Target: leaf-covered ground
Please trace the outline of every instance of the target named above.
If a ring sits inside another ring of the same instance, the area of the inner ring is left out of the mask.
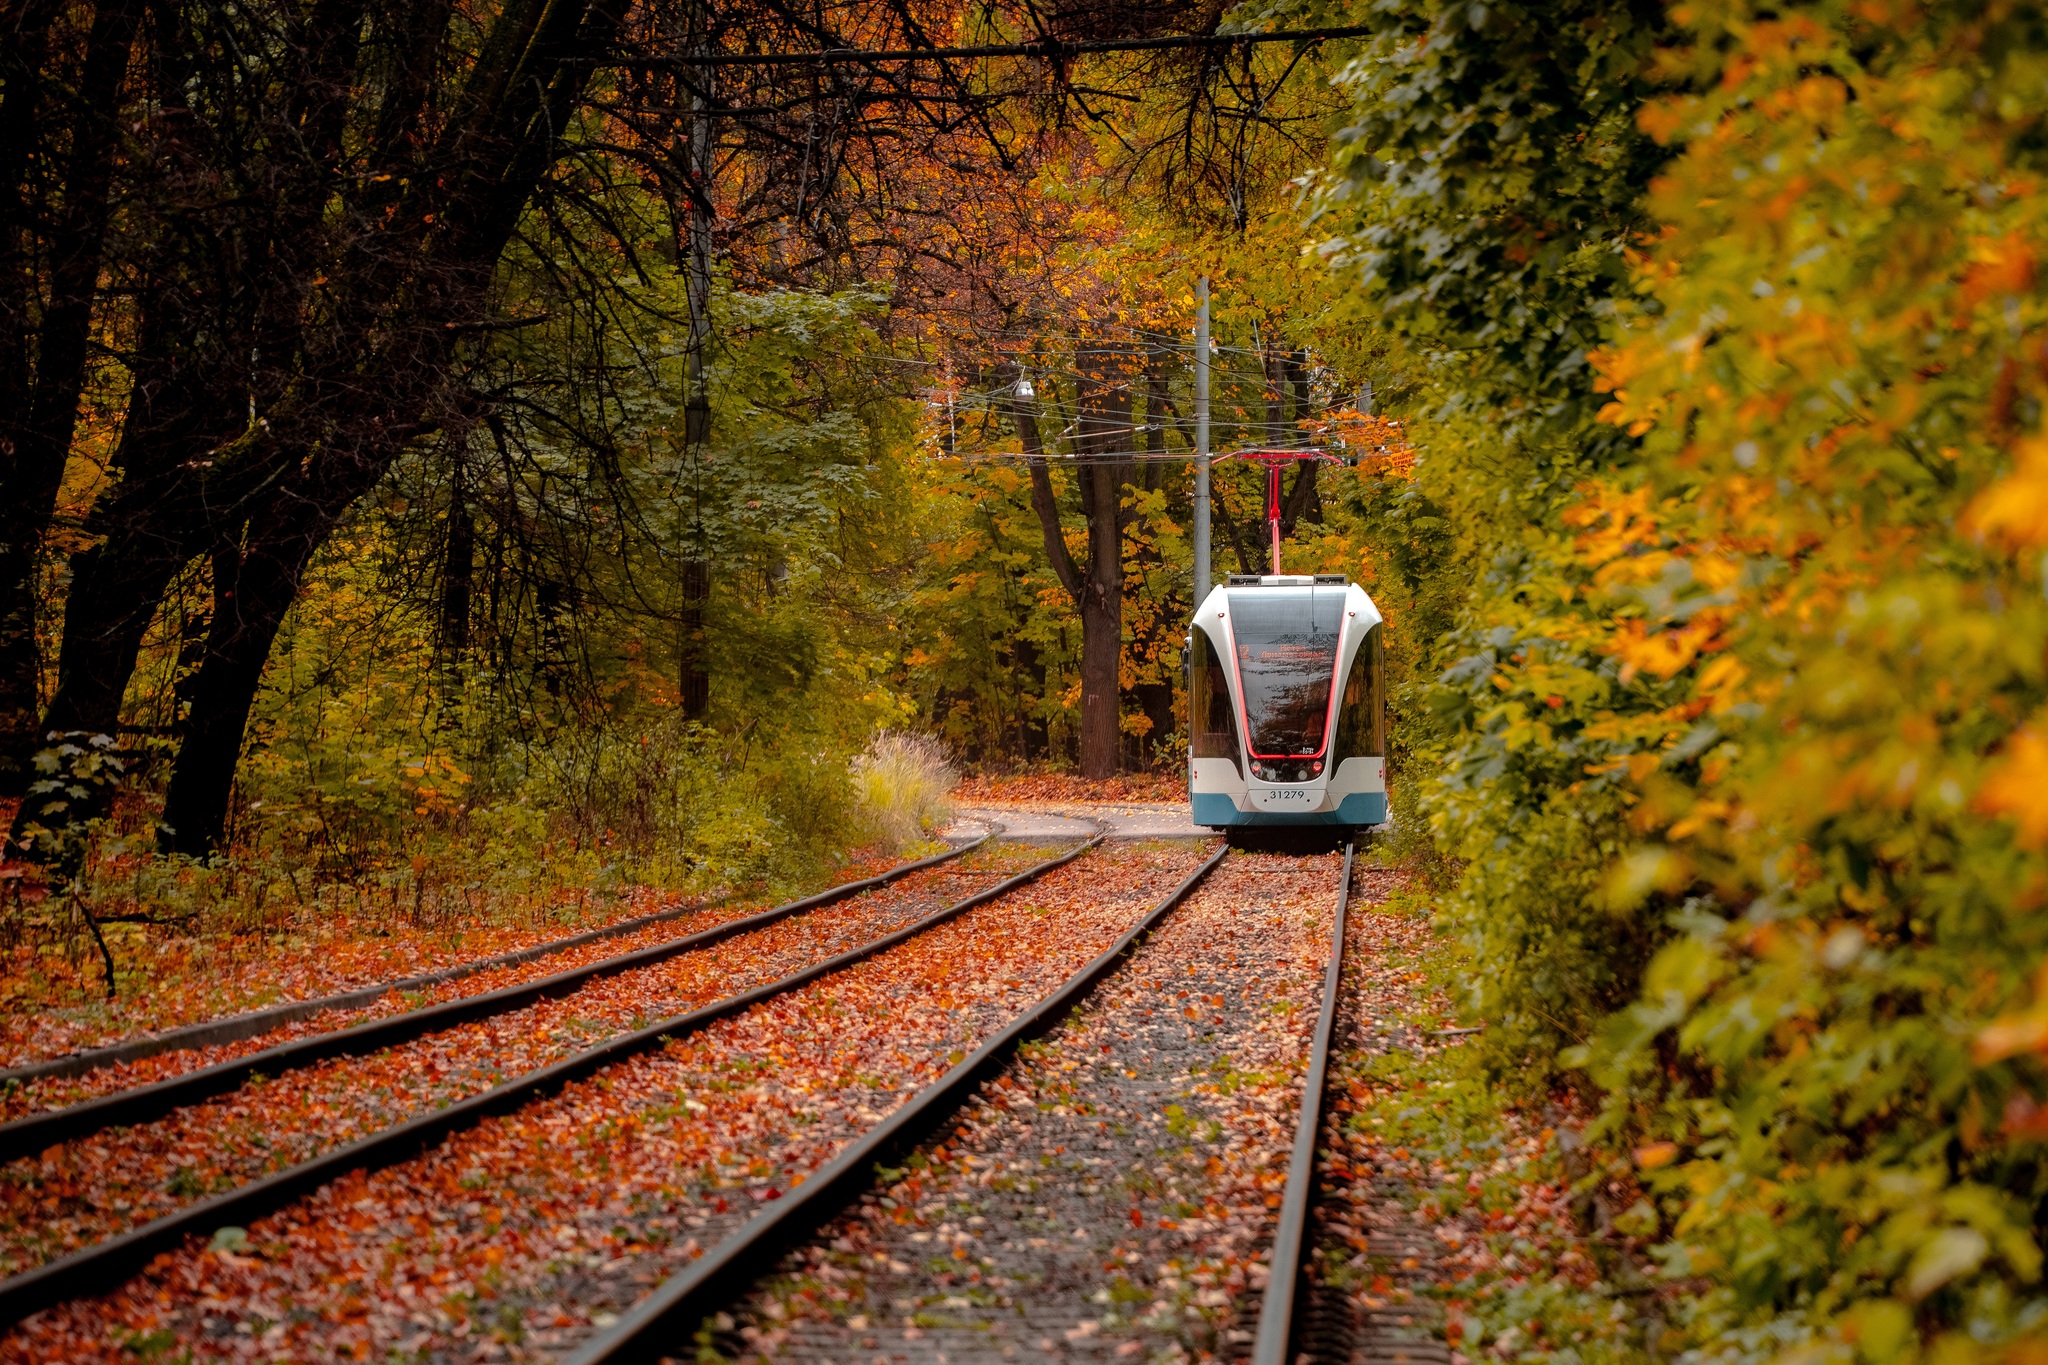
[[[170,1052],[104,1067],[77,1077],[40,1078],[0,1088],[0,1122],[161,1080],[273,1047],[299,1038],[347,1028],[443,1002],[479,995],[670,941],[768,908],[755,901],[728,901],[626,934],[560,951],[535,960],[489,969],[413,991],[391,991],[360,1010],[324,1012],[244,1040]],[[971,867],[1016,870],[1039,858],[1033,851],[985,851],[967,856],[980,861],[944,865],[945,869]],[[918,885],[945,885],[944,872],[920,874]],[[848,873],[848,881],[872,873]]]
[[[555,1354],[736,1227],[747,1211],[775,1197],[1109,943],[1198,861],[1201,847],[1109,846],[1025,889],[872,960],[453,1137],[411,1163],[335,1183],[281,1213],[161,1258],[144,1274],[104,1298],[49,1309],[0,1339],[0,1360],[303,1359],[447,1360],[538,1359]]]
[[[965,806],[1012,803],[1057,805],[1103,802],[1185,802],[1188,796],[1185,776],[1177,767],[1155,771],[1119,774],[1106,779],[1087,779],[1071,773],[1026,772],[1017,774],[976,776],[963,781],[952,793],[954,803]]]
[[[766,981],[892,930],[1046,857],[1045,849],[996,845],[839,905],[828,906],[658,964],[588,983],[576,993],[461,1025],[371,1055],[336,1059],[280,1075],[147,1124],[113,1128],[0,1167],[0,1272],[16,1273],[209,1195],[225,1191],[616,1036]]]
[[[763,1361],[1086,1359],[1214,1359],[1241,1355],[1255,1325],[1299,1102],[1342,859],[1233,855],[1073,1017],[983,1090],[957,1130],[915,1156],[895,1185],[871,1195],[752,1298],[733,1323],[740,1351]]]
[[[758,910],[759,905],[726,903],[626,934],[562,951],[536,960],[491,969],[413,990],[391,991],[361,1009],[329,1011],[279,1027],[252,1038],[200,1048],[184,1049],[102,1067],[80,1076],[41,1078],[13,1084],[0,1093],[0,1122],[161,1080],[305,1037],[333,1031],[450,1000],[486,993],[673,939]]]
[[[286,927],[258,934],[191,936],[166,927],[115,923],[104,927],[123,976],[124,990],[113,1002],[102,999],[102,969],[96,956],[24,944],[0,953],[0,1068],[120,1042],[124,1039],[290,1001],[310,999],[434,971],[525,948],[672,908],[684,899],[657,887],[636,887],[615,896],[563,900],[508,922],[505,906],[481,901],[473,914],[446,909],[431,928],[411,924],[381,908],[355,913],[335,910],[332,897],[292,915]],[[878,873],[897,860],[867,856],[832,873],[842,883]],[[521,978],[497,977],[498,986]],[[471,993],[466,981],[454,990]]]

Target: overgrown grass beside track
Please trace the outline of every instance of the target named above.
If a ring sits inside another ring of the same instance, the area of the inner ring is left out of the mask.
[[[1452,1002],[1471,969],[1470,951],[1435,924],[1435,899],[1412,864],[1401,865],[1411,887],[1357,913],[1346,967],[1347,997],[1328,1091],[1317,1275],[1369,1325],[1441,1339],[1462,1357],[1570,1361],[1579,1365],[1656,1358],[1688,1344],[1677,1303],[1682,1284],[1660,1278],[1650,1250],[1660,1226],[1628,1160],[1596,1159],[1581,1134],[1591,1114],[1575,1095],[1522,1085],[1498,1071],[1496,1057],[1473,1041]]]

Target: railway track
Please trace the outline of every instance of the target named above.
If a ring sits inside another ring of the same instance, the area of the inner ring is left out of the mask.
[[[385,1168],[495,1114],[502,1114],[620,1061],[662,1046],[908,941],[1072,862],[1102,842],[1100,835],[867,942],[809,963],[768,982],[609,1039],[458,1101],[184,1208],[0,1282],[0,1327],[78,1295],[102,1291],[187,1237],[243,1225],[347,1173]],[[268,1073],[263,1067],[303,1067],[334,1056],[358,1055],[493,1014],[508,1013],[601,978],[630,972],[877,888],[966,853],[962,848],[674,941],[501,991],[290,1044],[136,1092],[61,1110],[7,1127],[42,1133],[44,1144],[157,1115],[206,1098]]]
[[[1237,985],[1254,1011],[1265,976],[1253,954],[1272,948],[1276,936],[1243,926],[1206,973],[1183,959],[1211,930],[1233,931],[1230,923],[1190,925],[1186,943],[1145,944],[1226,856],[1219,851],[1162,900],[1119,941],[815,1174],[798,1194],[755,1218],[567,1357],[572,1365],[617,1365],[691,1356],[702,1325],[724,1323],[723,1353],[731,1357],[762,1341],[732,1337],[729,1308],[759,1325],[788,1321],[791,1311],[771,1292],[746,1292],[764,1272],[782,1265],[784,1281],[843,1290],[850,1277],[865,1281],[845,1305],[885,1301],[904,1313],[901,1339],[884,1343],[868,1313],[839,1314],[784,1333],[760,1354],[772,1360],[843,1360],[876,1356],[954,1362],[1014,1359],[1020,1347],[1078,1358],[1126,1358],[1144,1346],[1144,1331],[1187,1334],[1181,1310],[1215,1307],[1222,1291],[1209,1287],[1161,1318],[1163,1299],[1155,1300],[1150,1322],[1100,1313],[1096,1305],[1129,1301],[1154,1260],[1199,1217],[1168,1217],[1147,1206],[1145,1184],[1081,1154],[1085,1144],[1115,1151],[1111,1122],[1135,1171],[1150,1166],[1188,1110],[1160,1103],[1160,1064],[1199,1066],[1206,1053],[1187,1017],[1223,1023],[1221,985]],[[1267,1365],[1293,1361],[1310,1335],[1298,1305],[1326,1077],[1339,1000],[1352,851],[1346,848],[1318,977],[1319,1005],[1307,1042],[1306,1071],[1277,1202],[1256,1179],[1245,1192],[1261,1207],[1276,1201],[1257,1335],[1225,1327],[1207,1348]],[[1022,1045],[1055,1032],[1080,1035],[1072,1057],[1109,1057],[1109,1067],[1069,1059],[1044,1072],[1055,1084],[1012,1104],[987,1101]],[[928,1171],[960,1159],[962,1178],[906,1196],[897,1163],[922,1144]],[[1201,1008],[1157,1009],[1159,987],[1196,979]],[[981,1107],[951,1143],[928,1146],[971,1102]],[[1266,867],[1251,859],[1239,886],[1253,892]],[[911,1222],[936,1230],[904,1232],[898,1216],[922,1199]],[[1123,988],[1121,1000],[1092,999],[1114,977]],[[1086,1006],[1089,1027],[1061,1028],[1068,1015]],[[1188,1189],[1149,1202],[1186,1209]],[[1180,1277],[1154,1274],[1147,1295]],[[840,1217],[859,1200],[865,1217]]]
[[[1460,1232],[1458,1217],[1418,1221],[1415,1208],[1420,1193],[1438,1183],[1430,1173],[1431,1155],[1386,1139],[1376,1123],[1357,1123],[1359,1095],[1375,1089],[1374,1060],[1396,1053],[1419,1059],[1446,1046],[1460,1046],[1472,1029],[1422,1029],[1415,1018],[1426,1011],[1407,974],[1428,934],[1410,921],[1354,918],[1349,960],[1356,973],[1344,995],[1335,1029],[1342,1048],[1335,1056],[1319,1153],[1323,1162],[1305,1242],[1306,1273],[1294,1350],[1314,1362],[1347,1362],[1351,1365],[1454,1365],[1444,1306],[1433,1291],[1450,1279],[1442,1260]]]
[[[1223,1284],[1178,1260],[1146,1290],[1170,1298],[1177,1270],[1203,1288],[1173,1300],[1172,1307],[1197,1314],[1193,1334],[1211,1330],[1206,1347],[1232,1359],[1248,1355],[1261,1365],[1323,1355],[1300,1302],[1301,1272],[1315,1184],[1315,1148],[1321,1110],[1321,1086],[1336,1021],[1351,854],[1347,848],[1334,909],[1315,915],[1314,933],[1290,921],[1285,906],[1300,907],[1315,899],[1327,903],[1327,884],[1306,872],[1291,877],[1280,859],[1249,859],[1235,891],[1267,897],[1236,917],[1212,905],[1183,925],[1172,923],[1175,911],[1225,859],[1221,850],[1194,869],[1094,957],[985,1035],[971,1052],[955,1051],[938,1073],[886,1113],[861,1113],[866,1123],[828,1159],[762,1192],[758,1181],[749,1189],[759,1206],[752,1216],[725,1219],[732,1229],[705,1249],[687,1242],[688,1260],[664,1278],[634,1277],[649,1293],[620,1282],[599,1288],[621,1311],[590,1313],[590,1325],[550,1341],[545,1334],[527,1336],[514,1358],[566,1358],[579,1364],[695,1356],[701,1328],[726,1321],[725,1310],[766,1323],[778,1314],[761,1310],[763,1290],[755,1287],[767,1271],[819,1253],[829,1237],[830,1257],[857,1240],[861,1219],[883,1205],[890,1182],[906,1175],[888,1162],[924,1165],[931,1173],[957,1158],[986,1178],[1005,1165],[1004,1157],[1031,1157],[1015,1165],[1045,1164],[1027,1197],[1060,1202],[1036,1187],[1060,1188],[1071,1199],[1107,1207],[1109,1216],[1089,1218],[1092,1226],[1074,1225],[1075,1243],[1027,1237],[1008,1246],[1049,1247],[1054,1257],[1079,1249],[1080,1266],[1059,1266],[1036,1287],[1044,1292],[1011,1296],[1036,1331],[1044,1302],[1064,1298],[1094,1304],[1125,1300],[1148,1268],[1142,1263],[1177,1236],[1198,1241],[1204,1222],[1201,1199],[1207,1197],[1210,1231],[1218,1224],[1216,1198],[1235,1198],[1252,1208],[1266,1247],[1257,1257],[1243,1244],[1233,1262],[1252,1275]],[[899,930],[760,986],[546,1067],[440,1113],[424,1117],[271,1177],[0,1285],[0,1322],[12,1323],[54,1301],[104,1291],[162,1251],[185,1245],[184,1260],[192,1261],[191,1239],[224,1227],[237,1235],[257,1218],[321,1189],[319,1217],[335,1217],[353,1200],[362,1182],[321,1190],[349,1172],[378,1170],[420,1155],[445,1139],[623,1061],[738,1015],[770,1021],[769,1034],[784,1026],[782,1002],[817,993],[798,989],[862,964],[886,966],[894,949],[949,923],[956,936],[975,922],[959,919],[968,910],[1002,900],[1008,893],[1082,856],[1101,842],[1100,836]],[[1218,1031],[1230,1036],[1226,1015],[1256,1023],[1236,1041],[1256,1035],[1277,1047],[1286,1032],[1290,1058],[1285,1075],[1306,1060],[1305,1084],[1294,1103],[1273,1057],[1251,1061],[1270,1069],[1241,1071],[1208,1090],[1236,1093],[1235,1086],[1260,1091],[1260,1103],[1242,1108],[1262,1127],[1252,1146],[1265,1151],[1240,1190],[1204,1197],[1185,1188],[1153,1190],[1178,1216],[1140,1207],[1145,1195],[1116,1158],[1078,1156],[1101,1132],[1100,1150],[1115,1152],[1117,1136],[1134,1139],[1136,1153],[1163,1153],[1170,1144],[1165,1131],[1202,1122],[1165,1105],[1151,1107],[1144,1079],[1120,1097],[1104,1099],[1100,1085],[1117,1074],[1138,1081],[1141,1068],[1174,1070],[1182,1083],[1201,1074],[1198,1053]],[[1069,1087],[1061,1104],[1018,1106],[1028,1116],[1054,1110],[1043,1150],[1003,1153],[999,1145],[965,1157],[969,1130],[992,1123],[989,1100],[1002,1086],[1017,1086],[1016,1073],[1037,1069]],[[1129,1356],[1134,1335],[1099,1328],[1117,1320],[1114,1307],[1091,1327],[1085,1318],[1066,1329],[1058,1349],[1075,1358]],[[869,1325],[857,1315],[835,1324],[836,1332],[784,1342],[772,1357],[843,1359],[875,1346],[874,1340],[846,1340],[847,1333]],[[862,1250],[862,1256],[883,1266],[877,1291],[885,1294],[919,1277],[906,1258]],[[1270,1037],[1261,1015],[1281,1017],[1298,1008],[1303,999],[1317,1002],[1317,1018],[1305,1036],[1276,1027]],[[938,1323],[923,1350],[910,1344],[910,1359],[928,1358],[950,1346],[952,1362],[978,1358]],[[974,1265],[962,1252],[969,1238],[956,1227],[948,1261],[935,1260],[950,1291],[959,1264]],[[1189,1324],[1175,1317],[1128,1325],[1190,1336]],[[1256,920],[1259,924],[1218,947],[1217,930]],[[915,1324],[929,1315],[906,1316],[905,1343],[927,1339]],[[1114,1249],[1098,1245],[1119,1232],[1126,1199],[1132,1237],[1116,1237]],[[975,1234],[976,1250],[993,1245],[998,1232],[993,1225]],[[1046,1062],[1074,1047],[1077,1035],[1085,1046],[1077,1061]],[[587,1291],[611,1268],[587,1256],[596,1270],[582,1282]],[[0,1340],[0,1358],[26,1358],[19,1345]],[[1256,1294],[1262,1301],[1255,1318],[1240,1309]],[[948,1306],[973,1300],[949,1292],[939,1300]],[[1272,993],[1282,980],[1294,997],[1291,1002]],[[185,1286],[203,1291],[206,1281],[187,1274]],[[958,1122],[959,1131],[933,1145],[931,1140]],[[1182,931],[1178,945],[1167,945],[1164,931]],[[1070,1211],[1063,1207],[1049,1212],[1054,1226]],[[223,1259],[241,1265],[234,1242]],[[1181,961],[1192,943],[1201,962]],[[1000,1285],[1004,1277],[991,1268],[987,1283]],[[1323,888],[1310,897],[1301,893],[1312,882]],[[1225,993],[1239,992],[1234,1006],[1225,1005]],[[708,1221],[697,1215],[686,1220],[694,1228]],[[982,1256],[979,1264],[996,1268],[998,1260]],[[724,1339],[729,1354],[744,1343]],[[1028,1288],[1026,1282],[1011,1280],[1012,1291]],[[901,1204],[883,1222],[900,1219]],[[720,1197],[715,1206],[724,1214],[728,1201]],[[1034,1205],[1036,1215],[1049,1215],[1044,1205]],[[471,1358],[434,1352],[434,1358]],[[1053,1350],[1050,1337],[1035,1344]],[[1020,918],[1014,903],[1004,913]],[[889,1343],[899,1359],[905,1349]],[[162,1262],[150,1274],[161,1278]],[[927,1222],[921,1210],[914,1225]]]
[[[993,833],[957,848],[674,939],[517,984],[298,1039],[165,1079],[0,1123],[0,1164],[38,1153],[53,1145],[116,1126],[140,1124],[241,1088],[254,1076],[274,1077],[336,1058],[366,1055],[462,1024],[519,1010],[540,1001],[571,995],[593,982],[650,967],[811,911],[844,901],[958,859],[988,843]]]

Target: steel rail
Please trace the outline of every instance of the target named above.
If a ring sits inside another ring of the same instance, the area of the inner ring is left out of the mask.
[[[115,1042],[0,1069],[0,1087],[46,1079],[68,1079],[113,1066],[178,1051],[192,1051],[260,1036],[323,1013],[356,1011],[371,1005],[391,992],[420,991],[502,967],[522,965],[603,940],[633,935],[656,925],[695,916],[730,901],[729,894],[715,901],[696,900],[661,911],[614,922],[596,929],[406,977],[393,978],[323,996],[298,999],[161,1030],[133,1035]]]
[[[695,1356],[691,1338],[701,1322],[879,1181],[877,1166],[916,1147],[948,1122],[986,1079],[1000,1071],[1018,1045],[1053,1028],[1117,966],[1229,854],[1227,846],[1205,861],[1108,949],[1067,979],[1057,991],[1025,1010],[977,1050],[852,1143],[822,1169],[812,1173],[765,1212],[754,1217],[564,1359],[564,1365],[616,1365]]]
[[[1316,1152],[1343,965],[1348,901],[1356,843],[1347,842],[1341,883],[1334,912],[1333,949],[1324,975],[1321,1007],[1312,1038],[1298,1124],[1269,1265],[1270,1270],[1252,1353],[1252,1365],[1289,1365],[1297,1296],[1303,1269],[1303,1248],[1316,1176]]]
[[[686,1035],[873,956],[1030,883],[1097,847],[1107,836],[1106,829],[1077,846],[897,930],[770,982],[605,1042],[470,1097],[152,1221],[43,1266],[0,1281],[0,1330],[54,1304],[112,1289],[158,1254],[176,1248],[187,1236],[208,1234],[223,1226],[243,1226],[354,1170],[379,1170],[408,1160],[446,1137],[492,1116],[510,1112],[575,1080]]]
[[[238,1089],[256,1074],[272,1077],[338,1057],[365,1055],[449,1028],[576,992],[589,982],[655,964],[887,884],[912,873],[955,859],[994,838],[994,831],[973,843],[679,938],[522,983],[361,1024],[306,1037],[160,1081],[0,1124],[0,1163],[32,1156],[55,1144],[117,1126],[153,1121],[179,1109]]]

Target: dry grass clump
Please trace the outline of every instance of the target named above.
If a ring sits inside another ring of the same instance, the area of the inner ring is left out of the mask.
[[[878,838],[896,849],[936,831],[951,818],[950,794],[961,780],[941,744],[930,737],[886,730],[878,734],[851,764],[856,801],[864,822]]]

